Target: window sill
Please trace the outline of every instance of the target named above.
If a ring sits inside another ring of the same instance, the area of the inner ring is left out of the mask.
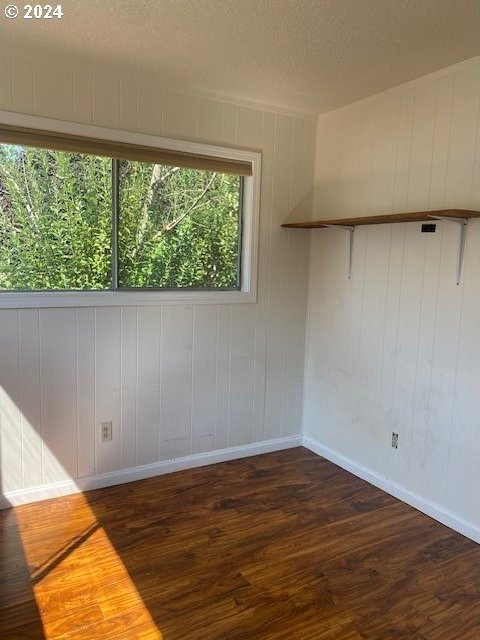
[[[148,291],[139,291],[57,292],[8,292],[0,293],[0,309],[41,308],[104,307],[139,306],[156,306],[222,304],[253,303],[257,301],[255,292],[239,291]]]

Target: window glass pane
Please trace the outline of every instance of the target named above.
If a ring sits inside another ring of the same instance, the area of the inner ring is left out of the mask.
[[[111,160],[95,156],[2,144],[0,148],[0,290],[94,290],[111,288]]]
[[[129,288],[237,288],[239,276],[239,246],[242,179],[238,176],[207,171],[166,166],[157,164],[121,160],[119,171],[119,286]]]

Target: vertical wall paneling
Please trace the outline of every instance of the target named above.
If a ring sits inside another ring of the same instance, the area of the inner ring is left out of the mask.
[[[297,282],[297,275],[302,251],[304,252],[305,239],[299,234],[288,233],[287,238],[288,242],[287,253],[287,263],[289,267],[286,274],[285,283],[285,297],[291,298],[285,303],[284,333],[282,342],[283,348],[283,367],[282,376],[283,380],[282,407],[282,435],[289,432],[290,425],[299,421],[301,413],[295,399],[302,399],[297,389],[302,387],[301,380],[303,365],[303,357],[300,368],[297,357],[297,349],[305,348],[301,339],[304,329],[304,315],[301,303],[301,295],[306,283]],[[303,161],[305,150],[305,132],[306,128],[304,119],[295,119],[293,125],[292,157],[290,179],[290,198],[289,207],[293,217],[304,215],[303,189],[304,168]]]
[[[474,166],[472,180],[472,186],[470,203],[469,207],[471,208],[475,206],[475,203],[480,202],[480,151],[479,153],[480,145],[480,116],[479,114],[477,126],[476,141],[476,151],[474,161]]]
[[[212,143],[222,139],[222,119],[223,107],[220,101],[203,98],[199,98],[197,102],[196,133],[195,137],[198,142]]]
[[[460,72],[455,76],[448,164],[448,169],[446,179],[445,204],[449,206],[463,206],[467,207],[470,203],[470,198],[475,159],[478,155],[476,133],[479,119],[480,85],[478,78],[479,72],[478,67],[471,67]]]
[[[168,91],[156,77],[132,77],[87,65],[82,61],[56,60],[12,48],[2,60],[2,77],[10,78],[14,94],[2,93],[2,107],[16,111],[109,127],[256,150],[262,153],[262,169],[259,241],[258,297],[254,304],[165,307],[52,309],[43,311],[0,311],[0,377],[2,381],[1,420],[7,413],[10,426],[2,434],[3,459],[12,460],[1,475],[6,490],[11,491],[71,477],[79,478],[173,458],[300,433],[307,285],[309,233],[292,234],[280,228],[280,223],[290,218],[311,217],[316,123],[313,119],[282,115],[270,110]],[[113,423],[113,441],[100,442],[100,422]],[[21,471],[22,464],[27,469],[24,483]]]
[[[81,308],[76,310],[76,340],[77,362],[77,422],[78,426],[77,441],[77,460],[79,477],[87,477],[94,474],[96,466],[95,460],[96,448],[96,439],[98,435],[98,428],[96,424],[95,407],[95,389],[96,385],[95,364],[95,310],[90,308]]]
[[[289,266],[285,260],[288,250],[288,233],[279,226],[289,213],[294,118],[277,114],[275,125],[275,141],[273,165],[273,192],[271,217],[269,278],[267,330],[267,350],[266,357],[267,377],[265,405],[265,434],[267,438],[282,436],[283,378],[283,347],[285,315],[287,303],[285,283],[287,278]]]
[[[192,423],[191,427],[192,437],[192,453],[199,453],[215,449],[215,433],[216,401],[215,394],[211,391],[216,388],[217,374],[217,352],[218,312],[216,306],[199,306],[194,308],[193,317],[193,361],[192,384],[192,404],[191,411]]]
[[[414,92],[410,91],[399,95],[400,107],[396,142],[395,163],[394,196],[394,203],[393,212],[401,212],[407,210],[408,195],[408,188],[411,172],[411,158],[413,126],[413,115],[415,96]]]
[[[47,67],[41,62],[34,67],[34,82],[35,110],[38,115],[59,119],[72,120],[73,116],[73,70],[71,66],[60,61],[50,61]]]
[[[249,306],[238,316],[233,313],[231,341],[232,356],[230,373],[231,377],[232,402],[230,407],[229,436],[229,445],[238,445],[263,439],[263,433],[258,434],[259,420],[263,424],[265,389],[266,316],[267,310],[263,287],[266,270],[260,267],[258,286],[258,304]],[[237,107],[237,138],[249,149],[257,150],[268,147],[264,140],[264,121],[266,114],[256,109],[245,107]],[[269,231],[266,220],[261,219],[259,230],[259,260],[268,259],[268,252],[266,248]],[[262,207],[268,208],[268,197],[262,189]],[[266,190],[271,186],[268,179],[268,174],[263,173]],[[243,399],[245,405],[236,412]],[[267,161],[264,155],[262,159],[264,168]],[[240,379],[242,375],[246,376],[245,380]]]
[[[220,305],[217,309],[216,367],[216,381],[215,394],[216,402],[215,425],[215,449],[221,449],[227,447],[228,441],[228,431],[229,407],[231,394],[230,375],[230,357],[232,306]]]
[[[430,397],[433,366],[433,353],[435,341],[435,330],[431,329],[437,325],[437,308],[439,289],[439,270],[441,254],[443,225],[439,225],[437,234],[425,234],[425,247],[422,276],[419,316],[418,341],[417,354],[415,368],[415,386],[413,394],[413,408],[410,447],[409,455],[410,459],[409,463],[412,486],[422,490],[423,474],[427,449],[427,429],[430,411]]]
[[[21,415],[21,391],[19,345],[19,319],[17,310],[7,310],[0,315],[0,457],[1,476],[0,481],[0,491],[11,491],[22,487],[23,471],[22,446]]]
[[[434,127],[434,138],[430,179],[429,196],[429,207],[433,209],[439,209],[445,207],[446,180],[449,158],[449,153],[451,136],[452,108],[455,79],[455,75],[451,75],[439,80],[437,86],[437,95],[435,115],[433,119]]]
[[[391,410],[394,401],[395,383],[395,367],[398,345],[398,335],[400,311],[400,300],[402,284],[402,274],[406,244],[407,224],[391,225],[391,234],[389,250],[389,259],[387,277],[386,303],[384,319],[381,385],[381,393],[379,401],[380,411],[388,435],[391,430]],[[389,468],[386,461],[382,464],[382,468]],[[383,461],[387,456],[380,456],[379,460]]]
[[[371,178],[369,184],[369,199],[375,194],[375,201],[371,200],[377,210],[386,213],[391,212],[393,207],[395,180],[396,130],[397,130],[400,108],[400,101],[398,96],[393,96],[388,100],[376,106],[375,113],[375,121],[373,133],[373,152]]]
[[[223,103],[222,116],[222,142],[226,145],[235,145],[237,141],[237,107],[235,104],[227,103]]]
[[[342,411],[337,420],[337,424],[345,433],[346,443],[350,450],[357,450],[359,441],[363,440],[358,423],[358,407],[362,397],[362,390],[356,383],[363,364],[361,360],[362,350],[362,324],[361,320],[364,308],[365,268],[366,267],[369,229],[365,227],[355,231],[355,239],[352,260],[352,277],[347,284],[347,304],[340,302],[348,311],[348,318],[345,335],[335,335],[334,339],[336,346],[342,340],[347,340],[347,370],[351,372],[351,379],[346,390],[346,397],[337,399],[337,410]],[[345,287],[347,269],[346,260],[346,254],[348,250],[348,238],[342,237],[340,270],[337,266],[336,276],[337,282],[341,279]],[[342,407],[343,403],[350,407],[355,417],[351,437],[346,429]],[[330,318],[331,331],[336,334],[337,315],[333,306]],[[336,375],[335,352],[330,356],[330,374],[334,380]],[[331,242],[338,242],[337,231],[331,230]],[[336,295],[336,291],[332,291],[332,298]]]
[[[138,372],[137,340],[139,336],[138,325],[138,309],[133,307],[127,307],[121,309],[121,438],[121,462],[123,468],[135,467],[137,458],[136,442],[138,409],[137,402],[139,391],[137,386]],[[153,397],[157,397],[156,390]],[[156,345],[154,340],[152,348]],[[158,333],[156,339],[158,345]]]
[[[390,416],[392,430],[402,435],[402,445],[398,450],[388,449],[389,457],[390,474],[395,481],[400,481],[403,469],[408,463],[412,426],[414,393],[415,393],[422,299],[422,283],[425,258],[425,234],[420,234],[420,223],[406,224],[404,257],[401,278],[398,323],[395,348],[395,357],[393,375],[394,385]],[[366,319],[368,323],[369,311]]]
[[[160,443],[160,375],[161,349],[162,321],[162,310],[155,307],[138,308],[138,322],[137,335],[138,347],[136,367],[138,380],[137,395],[136,463],[141,465],[151,463],[158,459],[158,455]],[[168,397],[168,390],[164,389],[162,384],[162,397]]]
[[[330,241],[333,230],[312,233],[310,260],[311,260],[311,274],[322,273],[322,296],[311,293],[309,305],[309,322],[313,322],[323,327],[323,331],[315,335],[314,350],[307,343],[308,353],[308,366],[305,382],[305,396],[308,400],[304,408],[304,419],[306,424],[322,425],[322,436],[327,444],[330,440],[330,430],[336,430],[335,417],[336,412],[332,402],[335,398],[324,392],[330,379],[328,374],[329,366],[329,360],[332,356],[328,343],[331,335],[330,328],[334,305],[333,295],[336,291],[341,301],[343,291],[338,288],[338,284],[343,284],[346,288],[344,274],[335,274],[335,269],[339,267],[334,262],[334,243]],[[335,354],[341,364],[341,358],[346,359],[348,339],[348,313],[339,315],[339,320],[342,324],[342,349]],[[318,283],[316,277],[311,277],[310,287],[312,291],[317,291]],[[346,389],[344,396],[344,402],[348,401],[350,397]],[[346,370],[346,361],[339,370]],[[329,304],[324,304],[324,299],[329,300]]]
[[[438,294],[436,304],[435,334],[432,358],[432,372],[426,445],[428,453],[424,463],[424,489],[433,500],[441,502],[446,490],[446,475],[444,471],[448,466],[452,428],[453,400],[457,382],[459,335],[464,289],[456,285],[455,279],[451,276],[456,264],[458,245],[458,227],[450,222],[442,222],[442,238],[440,262]]]
[[[229,374],[230,388],[229,416],[228,425],[228,446],[247,444],[252,441],[254,381],[255,335],[255,309],[253,305],[243,305],[232,315],[230,337],[230,370]]]
[[[8,110],[12,108],[12,94],[11,71],[11,63],[9,55],[3,55],[0,59],[0,108],[3,109]]]
[[[129,131],[136,131],[138,127],[138,86],[135,82],[121,80],[120,89],[120,125],[121,129]]]
[[[121,405],[120,399],[121,373],[121,308],[108,307],[95,309],[95,371],[96,386],[95,401],[95,431],[96,453],[96,473],[104,473],[120,468],[121,464],[121,423],[120,419]],[[101,422],[112,422],[112,441],[101,441],[100,434],[100,426]]]
[[[345,278],[346,238],[332,230],[313,232],[310,271],[308,344],[305,389],[304,432],[324,445],[415,494],[480,529],[480,468],[478,464],[480,433],[480,386],[478,317],[480,312],[480,224],[476,219],[469,223],[463,280],[459,286],[455,283],[459,241],[459,226],[447,221],[437,222],[435,234],[421,233],[421,223],[360,227],[355,231],[352,280]],[[480,58],[475,59],[331,113],[319,120],[317,132],[316,185],[316,216],[341,217],[366,211],[376,213],[450,207],[480,209],[480,190],[477,184],[479,149]],[[399,433],[399,449],[391,448],[391,432]],[[345,204],[357,199],[359,210],[346,211]]]
[[[163,103],[162,123],[163,135],[172,138],[194,140],[196,128],[196,99],[192,96],[174,93],[164,93],[162,105]]]
[[[466,258],[466,265],[458,345],[456,383],[453,398],[453,412],[451,417],[450,452],[447,468],[443,470],[444,480],[446,486],[445,503],[452,510],[459,509],[470,522],[478,520],[478,502],[475,498],[476,488],[480,487],[480,439],[478,434],[480,410],[480,342],[478,338],[478,320],[480,316],[480,286],[478,274],[480,273],[480,242],[468,242]],[[473,233],[480,236],[480,224],[476,220]]]
[[[407,210],[418,210],[429,202],[435,125],[436,102],[438,89],[436,84],[428,84],[416,90],[414,97],[414,105],[412,123],[412,146],[410,156],[410,165],[407,204]]]
[[[262,143],[263,119],[263,113],[257,109],[246,107],[237,107],[237,118],[236,127],[237,139],[242,141],[242,146],[252,150],[257,150],[261,149]]]
[[[275,114],[265,111],[262,115],[262,168],[261,205],[262,213],[259,224],[258,285],[257,283],[258,299],[256,307],[256,325],[255,382],[253,416],[253,431],[254,441],[264,440],[265,391],[266,377],[266,364],[268,305],[268,292],[269,274],[271,218],[273,187],[273,172],[275,125]]]
[[[19,311],[20,371],[21,390],[20,399],[22,446],[24,487],[42,485],[42,411],[40,369],[40,347],[39,310],[24,309]]]
[[[374,211],[372,204],[372,168],[374,164],[375,121],[378,111],[375,105],[367,104],[363,110],[363,119],[354,125],[359,127],[360,145],[358,152],[358,160],[357,169],[359,176],[356,192],[357,201],[356,205],[359,215],[368,215]],[[342,215],[348,215],[347,207],[352,203],[346,194],[342,192],[338,205]],[[349,128],[348,123],[348,117],[341,130],[342,142],[340,149],[349,147],[349,136],[345,135]],[[339,153],[340,159],[338,170],[344,182],[349,179],[343,164],[344,154]],[[337,186],[333,176],[333,187],[331,191],[331,207],[336,208]]]
[[[162,135],[162,98],[159,86],[151,83],[140,83],[138,86],[138,121],[137,123],[139,132],[157,135]]]
[[[95,125],[113,128],[120,128],[120,83],[118,78],[113,74],[109,74],[105,72],[101,72],[93,74],[93,122]]]
[[[75,65],[73,68],[73,117],[75,122],[89,124],[93,124],[93,79],[89,69],[82,65]]]
[[[40,314],[40,375],[42,402],[42,484],[47,484],[60,479],[75,477],[77,473],[77,417],[76,342],[75,309],[41,309]]]
[[[22,113],[34,113],[34,92],[33,63],[30,59],[20,55],[16,55],[11,57],[11,69],[10,73],[11,83],[11,102],[13,110]]]
[[[363,379],[361,390],[357,397],[356,418],[356,432],[358,437],[356,442],[363,454],[363,463],[369,466],[375,465],[379,456],[378,449],[384,439],[382,419],[375,409],[375,403],[381,392],[381,377],[383,353],[383,335],[385,315],[388,267],[390,244],[390,231],[388,227],[379,226],[367,228],[363,281],[370,283],[368,287],[362,286],[362,306],[359,335],[357,379]],[[368,250],[373,246],[379,247],[376,251]],[[366,446],[359,446],[364,437]]]
[[[192,424],[192,369],[193,347],[193,308],[184,306],[164,308],[162,321],[161,368],[161,405],[160,416],[162,436],[161,447],[161,458],[168,459],[188,455],[190,451],[190,443]]]

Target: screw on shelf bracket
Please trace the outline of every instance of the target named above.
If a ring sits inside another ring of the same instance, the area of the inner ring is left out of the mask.
[[[349,232],[349,250],[348,273],[348,278],[351,279],[352,269],[353,244],[354,238],[355,226],[339,225],[324,224],[323,227],[330,228],[338,230],[345,230]]]
[[[444,216],[429,215],[428,217],[439,220],[445,220],[456,223],[460,225],[460,242],[458,254],[457,273],[457,280],[456,282],[458,286],[461,281],[464,259],[465,248],[467,227],[468,225],[468,218],[460,218]]]

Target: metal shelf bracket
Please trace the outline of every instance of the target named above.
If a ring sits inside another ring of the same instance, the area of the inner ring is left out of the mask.
[[[348,278],[351,279],[352,271],[352,263],[353,249],[355,226],[325,224],[321,226],[338,230],[345,230],[349,232],[349,250],[348,271]]]
[[[458,257],[457,270],[457,279],[456,281],[457,285],[460,285],[463,268],[465,248],[467,228],[468,224],[468,218],[460,218],[444,216],[429,215],[430,218],[436,219],[440,221],[445,220],[455,223],[460,224],[460,232]]]

